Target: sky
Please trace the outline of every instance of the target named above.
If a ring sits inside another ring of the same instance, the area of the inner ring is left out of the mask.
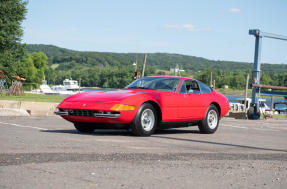
[[[206,58],[213,60],[225,60],[232,61],[253,62],[254,56],[255,37],[248,34],[249,29],[259,29],[264,32],[274,33],[287,36],[287,0],[281,0],[100,0],[29,0],[27,7],[28,11],[25,20],[22,25],[24,31],[23,42],[30,44],[49,44],[70,49],[84,51],[115,52],[153,53],[157,52],[182,54]],[[265,63],[282,63],[287,64],[287,41],[263,38],[261,60]]]

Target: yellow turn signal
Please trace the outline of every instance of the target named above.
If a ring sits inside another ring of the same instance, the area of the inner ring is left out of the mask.
[[[115,104],[111,109],[111,110],[116,111],[130,111],[135,110],[135,106],[120,104]]]

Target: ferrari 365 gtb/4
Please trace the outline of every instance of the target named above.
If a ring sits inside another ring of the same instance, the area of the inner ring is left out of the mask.
[[[138,79],[123,89],[114,91],[83,92],[69,97],[63,100],[57,108],[55,114],[59,115],[68,121],[73,122],[76,129],[81,132],[91,132],[96,129],[115,128],[129,128],[135,135],[142,136],[148,136],[154,133],[156,129],[175,127],[198,125],[199,129],[201,133],[213,133],[217,130],[219,123],[221,117],[228,113],[229,109],[228,99],[220,93],[201,82],[191,78],[172,76],[153,76]]]

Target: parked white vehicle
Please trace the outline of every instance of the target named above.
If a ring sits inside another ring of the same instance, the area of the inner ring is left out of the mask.
[[[243,97],[241,98],[236,99],[237,102],[235,103],[230,103],[230,111],[242,112],[245,111],[245,103],[244,105],[245,99]],[[269,108],[266,103],[266,99],[259,98],[259,105],[260,111],[261,113],[265,113],[265,110]],[[248,111],[250,107],[251,103],[251,98],[246,98],[246,111]]]

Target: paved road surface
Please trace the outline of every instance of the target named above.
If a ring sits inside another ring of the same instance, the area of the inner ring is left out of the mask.
[[[252,188],[286,188],[287,184],[287,120],[262,120],[254,121],[229,119],[225,118],[221,121],[219,129],[214,135],[199,134],[197,127],[193,127],[160,131],[150,137],[135,137],[125,130],[97,131],[91,134],[81,134],[74,130],[73,125],[58,117],[0,117],[0,188],[111,188]]]

